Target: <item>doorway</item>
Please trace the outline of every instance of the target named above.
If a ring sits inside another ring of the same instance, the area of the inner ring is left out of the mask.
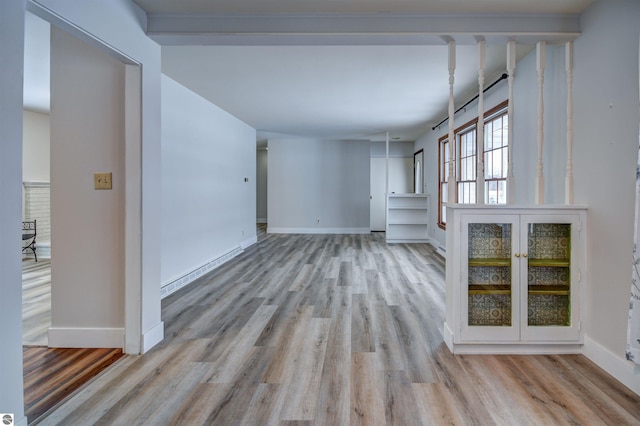
[[[141,167],[140,94],[141,68],[87,43],[27,11],[25,18],[25,55],[28,49],[29,20],[45,25],[51,37],[45,42],[51,53],[51,70],[47,67],[47,82],[51,81],[51,86],[56,102],[53,114],[47,111],[40,114],[47,115],[50,147],[46,164],[51,168],[41,180],[54,183],[50,199],[51,203],[52,253],[58,254],[53,265],[48,262],[44,252],[46,238],[38,238],[38,262],[30,260],[28,276],[23,281],[23,303],[30,300],[24,282],[46,281],[47,268],[49,277],[48,297],[44,292],[37,297],[50,299],[48,325],[38,324],[38,342],[32,339],[35,327],[24,327],[23,343],[43,345],[49,359],[52,352],[46,346],[72,348],[116,348],[121,354],[126,345],[124,336],[132,340],[131,352],[140,353],[140,318],[139,297],[130,297],[126,290],[132,287],[140,294],[140,238],[127,239],[126,229],[140,230],[140,179],[127,179],[127,176],[139,176]],[[98,192],[94,187],[94,173],[111,173],[113,177],[111,189]],[[37,156],[30,155],[30,166],[43,162],[42,149]],[[29,62],[25,57],[25,84],[29,83]],[[29,381],[25,379],[25,403],[29,403],[26,392]],[[34,277],[34,269],[38,269],[41,278]],[[23,373],[36,374],[37,367]],[[86,367],[79,373],[88,378]],[[137,308],[129,311],[127,302]],[[30,365],[40,365],[34,362],[30,354]],[[23,149],[30,149],[23,139]],[[64,363],[72,369],[74,364]],[[43,320],[45,308],[41,308]]]

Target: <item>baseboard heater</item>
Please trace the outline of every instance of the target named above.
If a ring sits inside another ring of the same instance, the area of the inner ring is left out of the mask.
[[[240,254],[244,251],[242,247],[239,246],[221,256],[208,262],[200,267],[184,275],[165,284],[161,288],[161,300],[180,289],[191,283],[203,275],[207,273],[230,260]]]

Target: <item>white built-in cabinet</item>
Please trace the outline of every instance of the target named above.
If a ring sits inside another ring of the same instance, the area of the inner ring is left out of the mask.
[[[586,241],[586,208],[571,206],[537,206],[531,207],[458,205],[447,207],[447,263],[446,267],[447,295],[446,321],[444,329],[445,341],[453,353],[564,353],[579,352],[583,339],[581,327],[583,290],[586,278],[584,272]]]
[[[428,195],[408,193],[409,194],[399,194],[393,193],[387,194],[386,207],[387,205],[386,224],[386,241],[389,243],[402,243],[428,242],[428,237],[427,227],[428,225]]]

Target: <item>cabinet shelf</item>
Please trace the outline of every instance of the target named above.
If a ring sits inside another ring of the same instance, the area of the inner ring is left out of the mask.
[[[511,266],[511,258],[470,258],[468,262],[469,266]]]
[[[539,267],[570,267],[570,259],[537,259],[529,258],[528,266]]]
[[[511,294],[511,286],[507,284],[508,285],[494,285],[472,284],[474,285],[469,285],[468,292],[471,295],[506,295]]]
[[[565,296],[570,294],[570,290],[568,285],[536,285],[528,287],[528,294],[533,295],[565,295]]]

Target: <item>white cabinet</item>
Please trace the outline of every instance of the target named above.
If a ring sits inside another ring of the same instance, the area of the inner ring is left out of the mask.
[[[583,274],[586,242],[586,209],[573,206],[545,206],[525,207],[503,206],[467,206],[447,206],[447,307],[445,329],[445,340],[452,351],[458,353],[562,353],[579,351],[582,340],[581,324],[582,290],[586,278]]]
[[[388,243],[407,242],[428,242],[427,228],[428,220],[428,195],[422,194],[387,194],[386,235],[386,240]]]

